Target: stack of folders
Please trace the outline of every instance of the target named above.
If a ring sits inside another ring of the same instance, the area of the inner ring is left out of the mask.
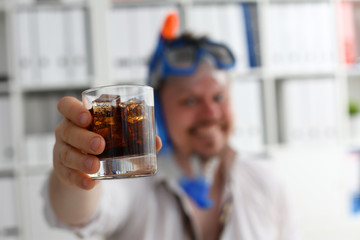
[[[16,59],[19,78],[24,86],[53,86],[80,85],[87,83],[89,72],[89,47],[87,27],[87,16],[83,8],[66,8],[44,7],[27,10],[22,10],[17,12],[15,24],[16,34],[15,38],[16,42],[17,54]]]
[[[336,28],[336,23],[334,14],[331,4],[327,2],[299,2],[297,3],[273,3],[269,5],[268,13],[266,15],[266,35],[268,39],[269,55],[269,66],[275,73],[302,72],[326,72],[334,70],[336,63],[336,47],[335,42],[336,36],[335,32]]]
[[[261,151],[264,144],[263,114],[262,110],[263,108],[261,100],[261,81],[255,78],[242,79],[244,78],[235,80],[231,84],[232,107],[234,112],[234,131],[230,142],[235,148],[244,152],[257,152]]]
[[[240,73],[246,73],[252,67],[261,66],[259,37],[257,5],[253,3],[244,3],[242,4],[206,4],[196,5],[189,10],[189,30],[197,35],[202,35],[207,36],[214,40],[227,44],[232,50],[237,61],[235,72]]]
[[[337,106],[335,80],[330,78],[325,78],[323,79],[288,79],[282,82],[281,89],[281,100],[280,98],[281,107],[282,137],[284,142],[293,145],[301,145],[315,143],[334,143],[338,137]]]
[[[46,165],[47,164],[51,164],[53,156],[53,149],[55,142],[55,136],[53,132],[50,132],[46,133],[38,133],[30,134],[26,136],[26,160],[29,165],[37,165],[42,164]]]
[[[349,65],[352,65],[360,62],[360,3],[356,2],[346,1],[342,1],[337,3],[337,13],[339,16],[339,22],[340,42],[342,46],[342,52],[341,56],[342,58],[342,62]]]
[[[13,151],[12,142],[12,138],[11,129],[12,131],[11,110],[10,101],[8,97],[6,96],[0,96],[0,109],[1,111],[0,118],[0,165],[7,165],[11,163],[12,159]]]
[[[16,211],[15,213],[16,208],[15,203],[16,205],[15,190],[14,192],[15,187],[15,183],[13,177],[0,177],[1,204],[0,205],[0,239],[5,240],[13,240],[18,239],[17,223],[16,218]]]
[[[147,64],[151,54],[155,47],[159,37],[160,30],[166,15],[173,7],[169,5],[165,6],[160,6],[121,8],[116,8],[112,9],[110,21],[110,42],[112,57],[112,71],[113,77],[117,82],[138,81],[142,82],[146,79],[147,73]],[[233,51],[237,60],[236,72],[241,73],[247,72],[250,67],[255,67],[261,65],[257,15],[257,8],[256,4],[208,4],[204,5],[195,5],[189,9],[188,21],[182,20],[184,25],[188,27],[183,31],[189,31],[197,36],[201,36],[206,35],[214,40],[222,42],[228,45]]]
[[[0,12],[0,82],[3,81],[5,81],[7,78],[7,48],[6,27],[5,14]]]
[[[166,5],[164,6],[123,7],[112,9],[110,15],[110,42],[112,65],[112,75],[115,82],[128,83],[126,82],[137,83],[145,83],[148,63],[150,56],[155,48],[160,35],[161,28],[164,20],[169,11],[175,9],[170,5]]]
[[[360,3],[358,2],[353,2],[354,10],[355,29],[356,38],[357,54],[357,58],[356,56],[357,62],[358,63],[360,63]]]
[[[38,96],[28,96],[25,106],[25,115],[27,116],[27,120],[25,124],[26,134],[26,159],[29,164],[50,163],[52,158],[52,151],[55,141],[55,137],[54,132],[57,125],[61,120],[61,115],[57,111],[57,103],[61,96],[54,95],[42,96]]]

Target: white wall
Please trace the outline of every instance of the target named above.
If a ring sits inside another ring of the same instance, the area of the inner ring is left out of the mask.
[[[353,188],[353,172],[355,175],[355,165],[348,153],[349,149],[333,145],[319,145],[311,147],[304,147],[280,148],[272,149],[271,154],[276,165],[280,173],[284,179],[292,197],[297,216],[300,231],[304,240],[356,240],[360,239],[360,213],[357,215],[351,215],[351,196]],[[360,183],[360,179],[356,180]]]

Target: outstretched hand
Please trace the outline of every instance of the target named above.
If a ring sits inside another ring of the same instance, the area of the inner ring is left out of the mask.
[[[99,170],[100,165],[100,161],[95,155],[101,154],[104,150],[105,146],[105,141],[102,136],[86,129],[90,125],[92,118],[90,113],[79,100],[73,97],[63,97],[58,104],[58,110],[64,117],[57,127],[55,133],[56,137],[56,141],[53,152],[53,160],[54,172],[57,178],[64,184],[84,189],[92,189],[95,185],[96,181],[87,175],[95,173]],[[157,135],[156,137],[156,151],[160,150],[162,145],[161,140]]]

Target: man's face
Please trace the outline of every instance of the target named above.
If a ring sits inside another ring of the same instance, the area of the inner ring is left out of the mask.
[[[161,100],[165,119],[167,126],[168,132],[176,150],[183,154],[187,155],[195,153],[206,158],[219,154],[224,148],[226,144],[232,128],[232,114],[229,101],[229,93],[225,73],[218,70],[211,69],[208,65],[201,65],[195,75],[184,77],[172,77],[165,86],[161,93]]]

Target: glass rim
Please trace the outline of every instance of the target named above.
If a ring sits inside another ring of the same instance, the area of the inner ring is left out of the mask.
[[[153,87],[149,86],[150,85],[134,84],[115,84],[113,85],[108,85],[100,86],[92,88],[87,89],[83,91],[82,91],[81,95],[84,96],[103,89],[107,89],[114,88],[112,89],[121,88],[125,88],[123,89],[130,88],[139,87],[147,89],[146,88],[153,90]]]

